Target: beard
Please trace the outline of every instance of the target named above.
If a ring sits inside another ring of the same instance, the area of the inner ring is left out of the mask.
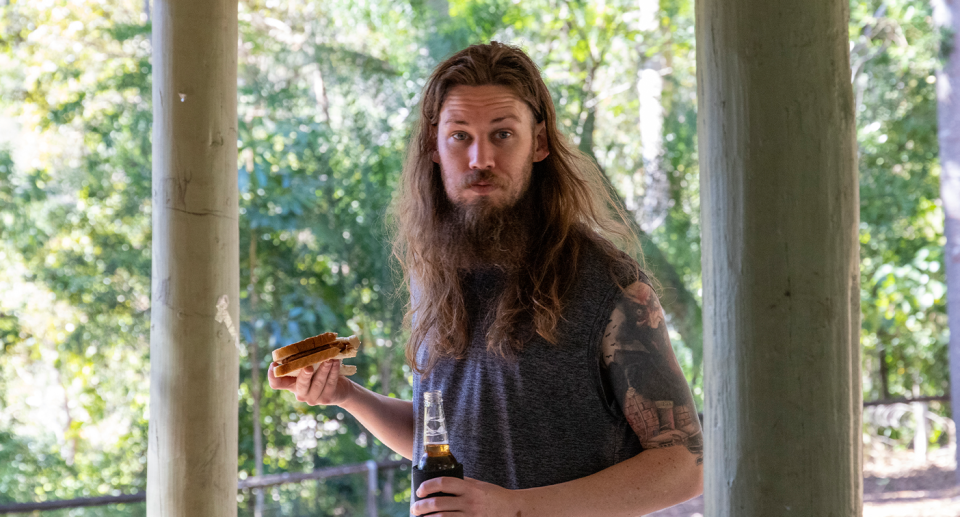
[[[514,270],[524,261],[528,253],[532,230],[535,225],[534,200],[529,183],[522,187],[518,197],[499,206],[484,196],[471,203],[455,203],[448,201],[448,205],[441,218],[442,243],[447,258],[453,260],[461,269],[472,269],[491,266],[506,270]],[[471,184],[482,181],[492,183],[497,181],[489,171],[476,171],[465,177],[462,187],[466,188]],[[525,174],[528,179],[532,174]],[[532,160],[529,166],[532,169]]]

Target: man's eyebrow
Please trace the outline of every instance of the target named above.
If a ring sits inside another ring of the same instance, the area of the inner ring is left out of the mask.
[[[495,118],[490,121],[491,125],[508,119],[512,119],[518,122],[522,122],[518,116],[512,115],[507,115]],[[460,125],[467,126],[471,125],[466,121],[462,120],[449,120],[445,122],[448,125]]]

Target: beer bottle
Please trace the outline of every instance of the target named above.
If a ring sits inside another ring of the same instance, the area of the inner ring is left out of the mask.
[[[424,449],[418,465],[412,468],[413,490],[412,498],[414,502],[422,498],[416,496],[416,491],[423,482],[430,479],[447,476],[463,479],[463,465],[458,462],[450,450],[442,404],[441,391],[429,391],[423,393],[423,437]],[[440,492],[431,494],[425,497],[448,496],[453,495]]]

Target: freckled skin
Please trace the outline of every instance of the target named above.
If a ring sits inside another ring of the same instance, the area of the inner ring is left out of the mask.
[[[535,123],[533,110],[507,87],[496,85],[480,86],[456,86],[449,91],[441,109],[437,132],[437,149],[433,154],[433,161],[441,165],[443,181],[448,198],[455,204],[464,205],[487,203],[500,207],[509,206],[518,200],[530,182],[533,163],[541,161],[549,155],[546,132],[544,123]]]
[[[654,292],[648,285],[638,282],[626,288],[612,313],[601,342],[603,364],[607,369],[614,390],[631,426],[645,449],[662,448],[683,445],[693,455],[697,465],[702,464],[703,453],[701,428],[691,393],[671,347],[662,309]]]

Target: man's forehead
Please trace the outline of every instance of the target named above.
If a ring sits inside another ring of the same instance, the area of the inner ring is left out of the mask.
[[[495,123],[508,120],[523,121],[524,111],[530,111],[525,102],[508,87],[488,85],[479,87],[458,86],[452,89],[445,98],[441,108],[440,123],[456,124],[483,123]]]
[[[472,112],[459,110],[450,112],[446,117],[441,117],[441,123],[451,125],[470,125],[474,123],[485,123],[496,124],[502,122],[510,121],[522,123],[522,119],[520,115],[515,113],[509,113],[503,114],[498,112],[505,111],[517,111],[512,109],[507,110],[496,110],[492,113],[485,112]]]

